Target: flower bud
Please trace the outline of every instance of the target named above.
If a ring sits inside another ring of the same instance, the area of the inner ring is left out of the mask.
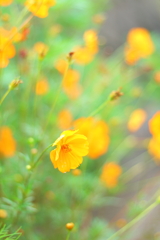
[[[67,223],[66,225],[66,229],[70,230],[71,231],[74,227],[74,223],[70,222],[72,223]]]

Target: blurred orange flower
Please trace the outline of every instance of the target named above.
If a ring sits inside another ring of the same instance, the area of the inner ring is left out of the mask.
[[[149,33],[147,29],[143,28],[134,28],[130,30],[127,37],[127,44],[128,44],[125,48],[125,59],[127,63],[131,65],[138,61],[141,58],[145,58],[152,54],[153,53],[155,48]]]
[[[48,92],[49,88],[48,82],[47,79],[44,78],[44,79],[39,80],[36,85],[36,90],[35,88],[36,95],[44,95]]]
[[[73,120],[71,112],[67,109],[63,109],[58,115],[58,124],[59,128],[65,130],[65,129],[69,129],[71,126]]]
[[[155,138],[160,141],[160,111],[158,111],[152,118],[149,122],[149,129],[154,138]]]
[[[157,71],[154,76],[154,80],[158,83],[160,83],[160,71]]]
[[[55,64],[55,68],[62,74],[64,74],[68,64],[67,61],[63,59],[59,59]]]
[[[159,141],[155,138],[153,137],[150,141],[148,147],[148,149],[149,153],[155,157],[155,161],[157,161],[157,159],[159,163],[160,161],[160,141]]]
[[[117,164],[113,162],[109,162],[111,163],[106,163],[103,168],[102,173],[100,178],[102,182],[103,181],[108,188],[113,188],[117,185],[118,181],[118,179],[120,175],[122,172],[122,168]]]
[[[95,118],[91,117],[89,118],[80,118],[76,120],[75,120],[73,124],[75,128],[79,129],[79,133],[83,134],[84,135],[88,138],[89,144],[89,154],[88,154],[90,158],[95,159],[107,152],[109,144],[109,132],[107,124],[104,121],[100,120],[96,120]]]
[[[49,8],[55,5],[56,4],[55,0],[28,0],[25,2],[25,6],[29,9],[28,10],[32,12],[33,14],[34,15],[40,18],[44,18],[48,16],[48,12]]]
[[[9,36],[10,32],[2,28],[0,28],[0,68],[5,68],[9,63],[9,59],[13,58],[14,57],[16,52],[15,49],[15,48],[12,43],[10,39],[9,40]]]
[[[93,30],[89,30],[84,33],[84,38],[86,47],[90,50],[92,54],[96,54],[98,51],[98,40],[97,33]]]
[[[79,47],[77,48],[76,48],[74,52],[75,52],[73,56],[73,59],[79,64],[86,64],[90,63],[93,59],[94,58],[94,54],[86,47]]]
[[[78,134],[78,130],[70,130],[62,132],[62,133],[58,139],[54,142],[52,146],[56,146],[56,149],[52,150],[50,153],[50,158],[54,166],[54,168],[58,168],[60,172],[61,172],[65,173],[70,171],[70,169],[75,169],[82,163],[83,159],[82,157],[88,154],[88,143],[87,139],[84,135]]]
[[[69,69],[63,81],[62,86],[64,91],[71,99],[75,99],[79,97],[81,93],[82,90],[81,87],[78,82],[80,77],[80,75],[78,71],[71,69]]]
[[[142,109],[137,109],[133,111],[130,116],[128,123],[128,129],[132,132],[134,132],[138,130],[142,125],[145,121],[146,119],[146,115],[147,117],[146,112]]]
[[[13,1],[14,0],[0,0],[0,6],[6,6],[10,5]]]
[[[48,49],[49,49],[47,45],[42,42],[37,42],[34,46],[33,48],[36,53],[38,54],[40,59],[43,59],[46,55],[48,51]]]
[[[12,132],[10,128],[6,126],[4,126],[0,128],[0,156],[6,157],[10,157],[14,156],[16,149],[16,142],[14,138],[13,137]]]

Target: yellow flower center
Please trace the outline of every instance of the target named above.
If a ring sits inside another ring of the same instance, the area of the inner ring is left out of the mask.
[[[65,144],[61,146],[61,150],[65,152],[66,153],[71,151],[71,149],[70,149],[68,144]]]

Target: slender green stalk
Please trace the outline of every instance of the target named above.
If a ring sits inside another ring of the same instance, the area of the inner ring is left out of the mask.
[[[88,117],[93,117],[94,116],[99,112],[106,106],[109,101],[110,103],[110,99],[111,100],[110,95],[107,100],[102,103],[99,107],[92,112],[91,113]]]
[[[2,97],[0,101],[0,106],[2,103],[5,99],[11,90],[12,89],[8,89],[4,95]]]
[[[42,152],[36,161],[31,167],[31,169],[34,169],[40,160],[41,158],[44,154],[52,145],[51,143],[46,149],[45,148],[43,152],[42,150]]]
[[[145,216],[153,209],[159,204],[156,200],[155,202],[150,205],[141,213],[131,221],[118,231],[111,236],[112,237],[107,238],[107,240],[111,240],[116,238],[115,237],[119,236],[129,229],[134,225],[141,219]]]
[[[46,122],[44,126],[44,130],[47,128],[50,118],[57,103],[61,90],[62,85],[67,75],[69,68],[69,67],[71,63],[69,60],[68,63],[66,67],[65,72],[63,76],[62,80],[57,91],[57,93],[54,100],[52,107],[48,115]]]
[[[69,240],[71,231],[69,231],[67,235],[66,240]]]

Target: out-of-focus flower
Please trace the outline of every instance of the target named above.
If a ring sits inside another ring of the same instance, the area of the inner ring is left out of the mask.
[[[3,157],[10,157],[14,156],[16,149],[16,142],[14,138],[13,137],[12,132],[10,128],[6,126],[4,126],[0,128],[0,155]]]
[[[154,76],[154,80],[158,83],[160,83],[160,71],[157,71]]]
[[[141,58],[145,58],[152,54],[153,53],[155,48],[149,33],[147,29],[143,28],[134,28],[130,30],[127,37],[127,45],[125,48],[125,59],[127,63],[131,65],[135,63]]]
[[[34,14],[32,15],[34,15],[40,18],[44,18],[48,16],[48,12],[49,8],[55,5],[56,4],[55,0],[28,0],[25,2],[25,6],[29,9],[28,10]]]
[[[40,59],[43,59],[46,55],[48,51],[48,46],[42,42],[38,42],[34,45],[34,49],[35,51],[38,55]]]
[[[89,118],[80,118],[76,120],[75,120],[73,124],[75,128],[79,129],[79,133],[83,134],[88,138],[89,144],[89,154],[88,154],[90,158],[95,159],[107,152],[109,144],[109,130],[107,125],[104,121],[100,120],[96,120],[95,118],[91,117]]]
[[[11,40],[10,41],[9,36],[10,32],[2,28],[0,28],[0,68],[5,68],[9,63],[9,59],[13,58],[14,57],[16,52]]]
[[[44,79],[39,80],[36,85],[36,90],[35,88],[36,95],[44,95],[48,92],[49,88],[48,82],[46,78],[42,78]]]
[[[76,176],[80,176],[82,173],[83,172],[79,169],[74,169],[72,172],[73,175]]]
[[[18,79],[14,79],[9,85],[9,89],[12,90],[18,87],[19,85],[19,84],[23,83],[22,80],[21,80],[17,78]]]
[[[58,139],[54,142],[52,146],[56,146],[56,149],[52,150],[50,153],[50,158],[54,166],[54,168],[58,168],[60,172],[66,173],[65,172],[70,172],[70,169],[75,169],[82,163],[83,159],[82,157],[87,155],[88,153],[88,143],[87,139],[84,135],[80,134],[77,134],[78,130],[70,130],[62,132],[62,133]]]
[[[58,115],[58,125],[60,129],[65,130],[70,128],[72,123],[73,119],[71,112],[67,109],[63,109]]]
[[[72,223],[68,223],[67,222],[66,227],[68,230],[72,230],[74,227],[74,223],[70,222]]]
[[[55,64],[55,68],[62,74],[64,74],[67,67],[67,63],[68,64],[66,60],[62,59],[59,59]]]
[[[3,219],[7,217],[7,211],[3,209],[0,209],[0,218],[4,218]]]
[[[143,124],[145,121],[147,116],[146,112],[142,109],[137,109],[133,111],[130,116],[127,126],[130,131],[133,132],[137,131]]]
[[[0,0],[0,6],[6,6],[10,5],[13,1],[14,0]]]
[[[93,30],[89,30],[85,32],[84,35],[84,39],[86,47],[90,50],[92,54],[96,54],[98,51],[98,40],[97,33]]]
[[[109,162],[111,163],[106,163],[103,168],[102,173],[100,179],[101,177],[101,179],[105,184],[108,188],[113,188],[117,185],[118,181],[118,179],[120,175],[122,172],[122,168],[117,164],[113,162]]]
[[[153,137],[150,141],[148,146],[148,150],[150,154],[154,156],[155,160],[155,161],[160,162],[160,141]]]
[[[154,138],[155,138],[160,141],[160,111],[158,111],[152,118],[149,122],[149,129]]]
[[[93,16],[93,21],[98,24],[102,24],[105,20],[106,19],[105,15],[101,14],[97,14]]]
[[[71,99],[75,99],[79,97],[81,93],[82,90],[81,87],[78,82],[80,77],[79,72],[75,70],[71,69],[69,69],[63,81],[62,86],[64,91]]]
[[[80,64],[84,65],[82,64],[87,64],[91,62],[93,60],[94,56],[94,54],[86,47],[79,47],[74,50],[75,54],[74,54],[73,58],[76,62],[76,63]]]
[[[124,227],[127,223],[126,219],[122,218],[121,218],[116,221],[116,225],[119,229],[120,228]]]

